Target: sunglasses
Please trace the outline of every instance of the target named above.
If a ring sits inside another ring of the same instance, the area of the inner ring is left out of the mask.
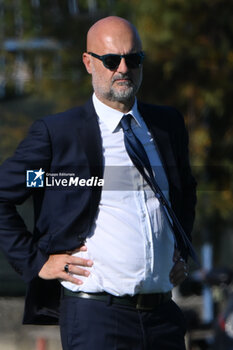
[[[117,69],[120,64],[122,58],[124,58],[127,66],[130,69],[134,69],[139,68],[143,61],[145,56],[144,52],[140,52],[127,54],[122,55],[114,54],[108,54],[100,56],[92,52],[88,52],[90,55],[102,61],[103,65],[109,70],[113,70]]]

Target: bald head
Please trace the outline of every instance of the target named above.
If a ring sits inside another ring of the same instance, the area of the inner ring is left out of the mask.
[[[133,43],[133,50],[138,51],[142,49],[141,40],[136,28],[131,23],[124,19],[120,17],[114,16],[110,16],[97,21],[89,30],[87,36],[87,51],[97,51],[102,54],[108,52],[102,52],[105,50],[105,46],[107,46],[109,50],[116,50],[116,45],[119,45],[119,41],[121,44],[121,48],[123,51],[129,41]],[[111,52],[114,53],[114,51]]]
[[[107,105],[124,113],[130,110],[134,103],[136,94],[141,84],[142,78],[142,47],[139,35],[135,27],[129,22],[121,17],[111,16],[102,19],[95,23],[90,29],[87,36],[87,52],[83,52],[83,62],[88,73],[92,75],[92,84],[96,95],[99,100]]]

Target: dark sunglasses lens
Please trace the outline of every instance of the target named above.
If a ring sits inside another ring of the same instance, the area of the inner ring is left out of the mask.
[[[116,69],[119,65],[121,61],[121,56],[119,55],[110,54],[108,55],[104,55],[102,60],[105,67],[108,69],[112,70]],[[133,53],[124,56],[127,64],[128,68],[133,69],[138,68],[142,62],[143,60],[143,55],[140,53]]]
[[[127,66],[129,67],[127,68],[135,69],[133,68],[138,68],[142,62],[143,58],[141,54],[139,53],[133,53],[135,54],[130,54],[125,56]]]
[[[118,55],[106,55],[104,58],[103,62],[105,67],[111,70],[112,70],[116,69],[119,65],[121,60],[121,57]]]

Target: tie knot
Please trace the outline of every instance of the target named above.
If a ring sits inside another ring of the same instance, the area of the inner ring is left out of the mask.
[[[128,115],[124,115],[121,120],[121,125],[124,131],[130,130],[131,128],[131,123],[132,115],[130,114],[126,114]]]

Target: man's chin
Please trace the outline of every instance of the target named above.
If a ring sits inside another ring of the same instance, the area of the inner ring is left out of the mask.
[[[133,88],[125,87],[115,90],[112,90],[112,96],[115,100],[120,102],[125,101],[131,100],[131,99],[135,97],[134,91]]]

